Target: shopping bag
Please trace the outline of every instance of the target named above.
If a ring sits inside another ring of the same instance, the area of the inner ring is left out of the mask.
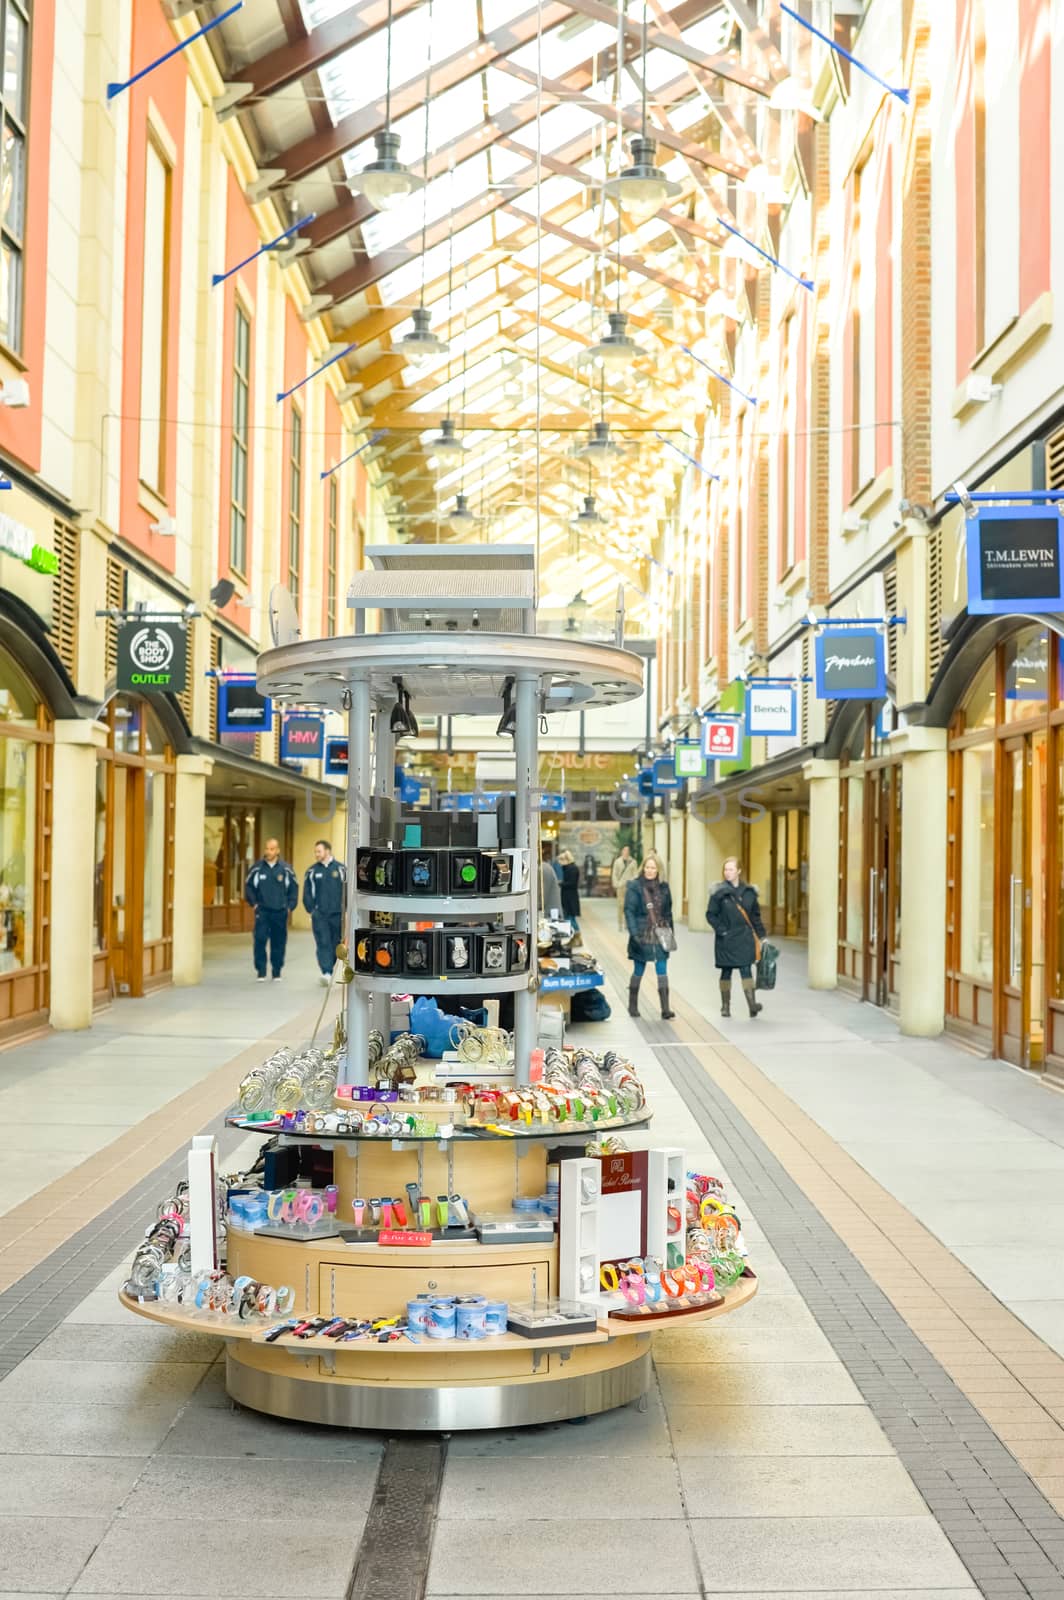
[[[777,966],[779,954],[777,947],[766,940],[762,942],[756,969],[755,988],[767,991],[774,989],[776,982]]]

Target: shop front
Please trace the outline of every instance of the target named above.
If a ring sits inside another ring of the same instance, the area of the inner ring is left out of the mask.
[[[842,740],[839,776],[839,880],[838,977],[840,987],[873,1004],[897,1009],[900,1004],[901,970],[901,878],[902,772],[900,759],[889,751],[888,737],[898,726],[897,712],[890,701],[850,703],[839,715],[845,719],[833,734]]]
[[[176,763],[174,745],[156,709],[136,695],[118,694],[107,703],[98,719],[108,727],[106,743],[97,754],[93,913],[94,999],[98,1005],[116,996],[137,997],[169,982],[173,967],[174,866]]]
[[[10,654],[0,646],[0,1044],[47,1025],[50,994],[48,907],[52,817],[52,718],[34,684]]]
[[[1064,695],[1064,645],[1059,635],[1043,624],[1011,618],[1004,638],[1001,623],[986,623],[974,636],[988,641],[949,724],[949,804],[947,874],[947,1026],[988,1052],[1022,1066],[1064,1074]]]

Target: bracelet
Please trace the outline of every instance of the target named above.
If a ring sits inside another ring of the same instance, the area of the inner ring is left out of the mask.
[[[686,1288],[686,1277],[680,1268],[661,1271],[660,1278],[661,1287],[666,1295],[671,1298],[682,1296]],[[670,1288],[670,1279],[672,1284]]]
[[[285,1285],[276,1290],[276,1310],[282,1314],[287,1314],[293,1310],[295,1298],[295,1293],[293,1287]]]
[[[619,1285],[619,1276],[616,1266],[610,1262],[601,1265],[599,1271],[600,1283],[603,1288],[610,1292],[617,1292]]]
[[[630,1304],[641,1305],[645,1304],[647,1293],[647,1284],[645,1278],[639,1273],[634,1273],[621,1280],[621,1291],[624,1297]]]

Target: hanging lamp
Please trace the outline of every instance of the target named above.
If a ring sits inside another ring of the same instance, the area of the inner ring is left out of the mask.
[[[417,365],[447,352],[449,344],[432,333],[430,315],[425,305],[427,220],[428,214],[428,186],[424,185],[422,190],[421,261],[422,270],[420,304],[412,313],[413,329],[397,341],[394,349]],[[427,172],[430,150],[430,120],[432,61],[432,0],[428,0],[428,50],[425,85],[425,140],[424,167]]]
[[[480,520],[470,508],[465,494],[460,491],[456,495],[455,505],[447,519],[449,528],[456,533],[461,533],[469,531],[476,527]]]
[[[668,199],[678,196],[681,192],[681,185],[667,177],[664,171],[656,165],[656,142],[649,137],[647,109],[647,0],[644,0],[643,11],[641,62],[641,132],[631,139],[631,165],[605,184],[606,194],[633,211],[649,214],[656,210]],[[618,53],[618,73],[622,54]]]
[[[428,445],[429,454],[443,464],[449,464],[461,458],[465,451],[465,445],[455,432],[455,423],[452,417],[443,417],[440,433],[429,440]]]
[[[613,441],[610,435],[609,424],[604,420],[593,423],[587,440],[577,447],[575,455],[593,465],[607,463],[623,456],[625,452],[623,446]]]
[[[409,171],[398,158],[402,138],[391,129],[391,87],[393,0],[388,0],[386,52],[386,80],[385,127],[374,135],[377,158],[365,166],[362,171],[351,179],[348,186],[354,193],[362,193],[376,210],[384,212],[394,210],[424,184],[424,180]]]
[[[593,361],[613,370],[621,370],[648,353],[627,332],[628,314],[618,309],[607,314],[608,329],[595,344],[586,349],[578,360],[578,364]]]

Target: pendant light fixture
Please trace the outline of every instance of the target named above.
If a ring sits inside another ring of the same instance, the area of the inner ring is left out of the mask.
[[[578,359],[578,363],[595,362],[609,369],[617,371],[622,370],[647,353],[627,332],[628,314],[618,309],[607,314],[608,329],[595,344],[586,349]],[[618,300],[620,296],[620,276],[618,267]]]
[[[393,348],[417,366],[437,355],[447,354],[448,344],[434,335],[431,329],[430,313],[425,305],[426,273],[426,249],[428,206],[428,185],[422,188],[421,265],[422,270],[420,304],[412,313],[413,330],[398,340]],[[427,172],[430,150],[430,120],[432,61],[432,16],[433,0],[428,0],[428,50],[425,87],[425,144],[424,165]]]
[[[424,180],[409,171],[398,158],[402,138],[391,129],[391,89],[393,0],[388,0],[386,50],[385,127],[374,135],[377,158],[365,166],[362,171],[349,181],[349,188],[356,193],[362,193],[377,211],[387,212],[395,209],[424,184]]]
[[[611,439],[608,421],[602,420],[593,424],[588,438],[574,452],[578,458],[585,460],[591,465],[599,466],[611,463],[624,455],[624,447]]]
[[[448,416],[442,419],[440,433],[430,439],[427,446],[432,462],[440,467],[452,465],[463,457],[465,450],[465,445],[456,433],[454,419]]]
[[[463,533],[471,531],[478,525],[480,518],[469,508],[466,495],[460,491],[456,495],[455,506],[447,518],[449,528],[456,533]]]
[[[637,213],[650,215],[668,200],[681,194],[681,185],[669,179],[661,168],[656,165],[656,143],[648,134],[647,100],[648,96],[646,71],[647,59],[647,0],[643,2],[641,65],[642,102],[641,107],[641,133],[631,139],[632,164],[605,184],[605,192],[614,200]],[[623,14],[619,10],[619,33],[623,47]],[[618,54],[618,73],[624,50],[620,48]]]

